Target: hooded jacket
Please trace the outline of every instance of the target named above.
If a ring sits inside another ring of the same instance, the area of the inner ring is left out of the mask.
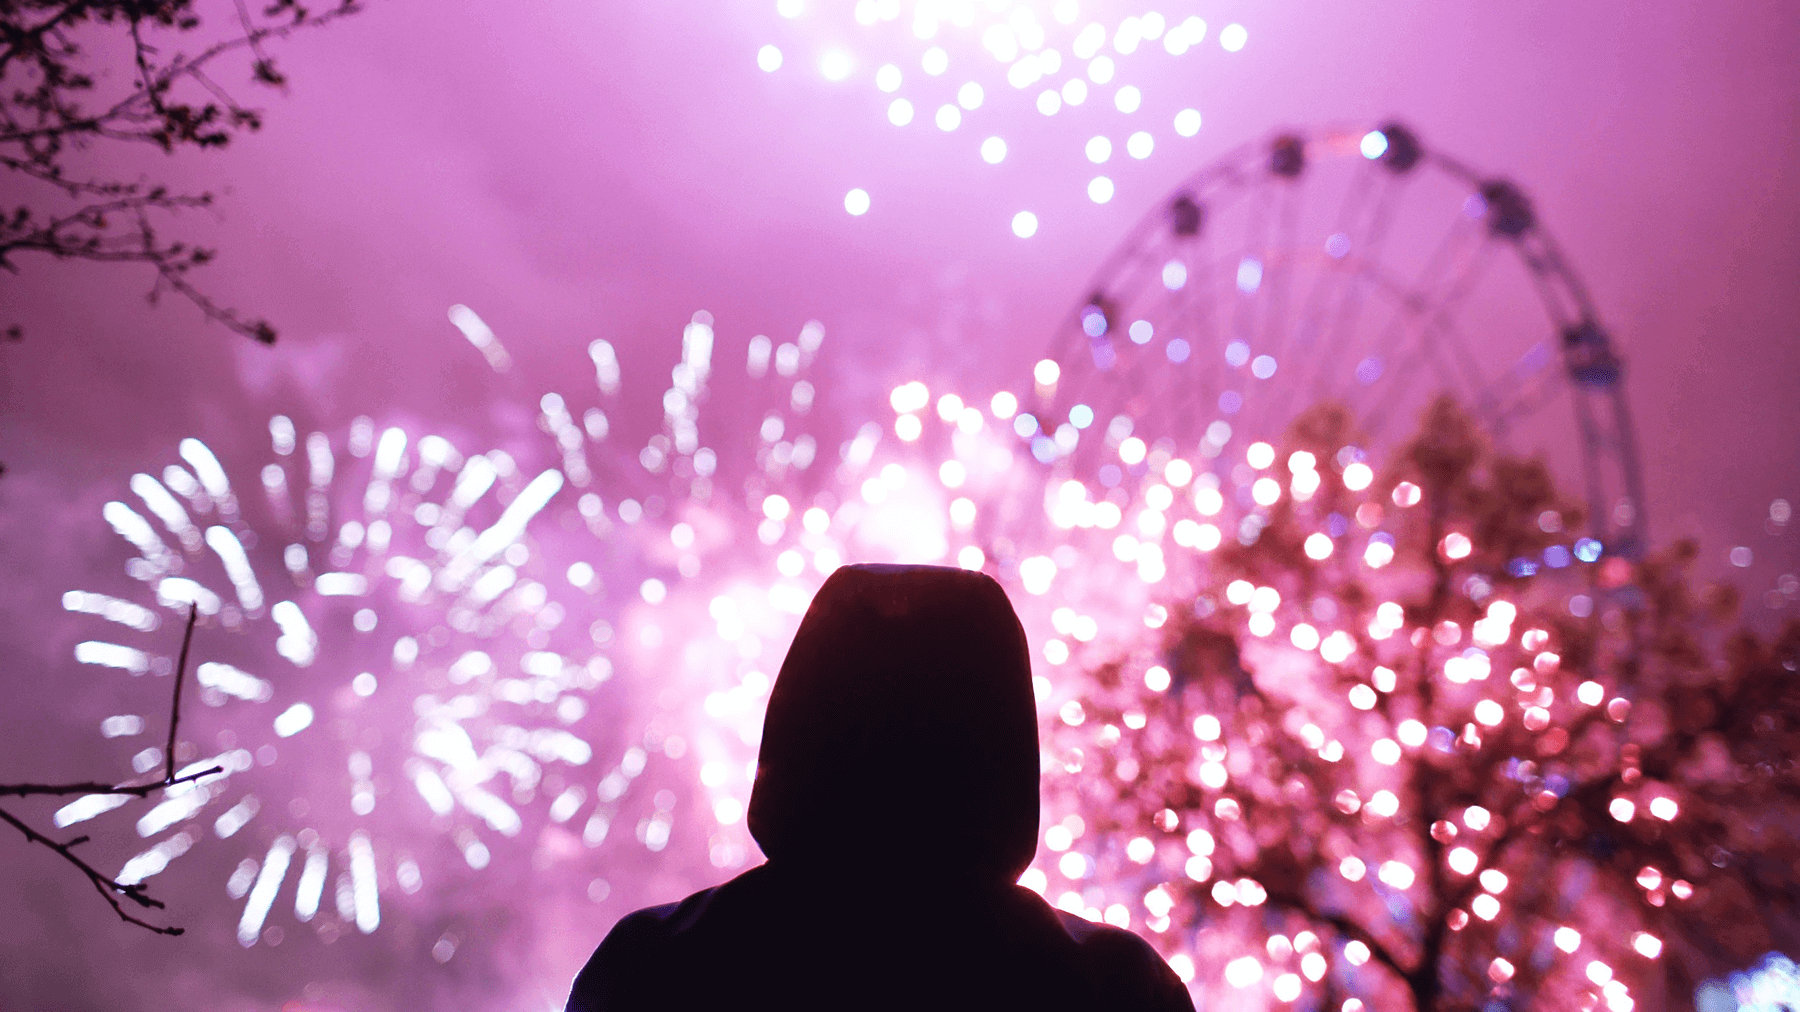
[[[1003,589],[987,575],[942,567],[861,565],[841,567],[826,581],[804,617],[771,693],[748,815],[749,828],[769,860],[723,885],[629,915],[615,926],[574,981],[568,1011],[723,1008],[914,1008],[1192,1010],[1187,991],[1160,957],[1137,936],[1052,909],[1038,895],[1014,883],[1035,854],[1039,811],[1036,719],[1026,639]]]

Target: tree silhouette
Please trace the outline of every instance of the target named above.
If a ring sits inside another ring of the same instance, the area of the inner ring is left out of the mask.
[[[1685,542],[1643,563],[1604,555],[1599,543],[1574,536],[1581,510],[1558,495],[1543,464],[1497,456],[1454,402],[1440,400],[1381,475],[1339,450],[1354,441],[1345,413],[1329,406],[1305,413],[1265,464],[1289,480],[1257,533],[1200,557],[1200,593],[1167,603],[1168,620],[1140,647],[1086,666],[1049,743],[1086,772],[1053,781],[1052,810],[1069,812],[1048,842],[1078,856],[1041,881],[1051,898],[1072,909],[1119,920],[1139,919],[1196,988],[1241,1007],[1445,1010],[1661,1006],[1692,998],[1696,984],[1800,939],[1800,775],[1800,624],[1767,643],[1735,626],[1736,596],[1728,590],[1695,591],[1685,570],[1697,552]]]
[[[324,25],[359,9],[354,0],[342,0],[332,9],[317,13],[292,0],[270,0],[258,12],[236,0],[231,27],[219,32],[204,24],[193,0],[0,0],[0,168],[23,196],[15,207],[0,207],[0,268],[17,275],[22,254],[40,253],[55,259],[150,265],[156,274],[148,298],[153,304],[168,290],[187,298],[210,319],[264,343],[273,343],[277,331],[265,320],[246,317],[213,301],[190,281],[190,272],[213,259],[213,250],[164,236],[159,222],[184,210],[211,207],[213,193],[179,193],[163,185],[83,168],[82,157],[95,149],[147,144],[169,154],[185,148],[218,149],[262,125],[262,112],[240,103],[216,77],[230,56],[247,54],[253,84],[280,89],[286,81],[266,46],[301,29]],[[14,323],[4,333],[14,341],[22,335]]]

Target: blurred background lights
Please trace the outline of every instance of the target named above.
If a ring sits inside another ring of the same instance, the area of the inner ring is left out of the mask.
[[[860,188],[854,188],[847,193],[844,199],[844,205],[847,212],[854,216],[864,215],[870,208],[870,196],[866,191]]]
[[[892,125],[906,126],[923,117],[946,133],[968,126],[988,130],[1029,110],[1055,118],[1068,107],[1083,107],[1086,115],[1069,121],[1069,134],[1030,149],[1033,156],[1053,154],[1061,145],[1080,145],[1096,164],[1111,158],[1113,145],[1089,142],[1098,117],[1172,116],[1175,137],[1194,138],[1202,126],[1198,110],[1174,106],[1171,96],[1157,93],[1166,77],[1159,61],[1204,59],[1196,46],[1208,36],[1207,22],[1189,11],[1132,13],[1097,9],[1089,12],[1062,0],[1047,7],[1006,2],[920,2],[910,7],[887,0],[807,7],[798,0],[782,0],[776,11],[790,24],[781,25],[777,38],[758,53],[758,65],[771,72],[783,65],[783,52],[818,52],[820,76],[835,83],[855,80],[859,66],[876,68],[869,80],[888,99],[880,108]],[[1138,160],[1148,159],[1157,142],[1150,130],[1120,131],[1122,149]],[[1094,203],[1109,203],[1121,181],[1115,177],[1103,182],[1089,180],[1085,190]],[[1242,24],[1231,24],[1218,37],[1228,51],[1241,49],[1248,34]],[[995,165],[1007,156],[1006,147],[983,143],[976,149],[981,160]],[[1170,355],[1171,362],[1187,362],[1189,346],[1185,341]]]
[[[983,141],[980,150],[982,159],[989,164],[997,164],[1005,159],[1007,151],[1007,146],[1004,140],[997,136],[990,136]]]
[[[1037,216],[1029,211],[1020,211],[1012,218],[1011,227],[1014,235],[1021,238],[1029,238],[1037,233],[1039,225]]]

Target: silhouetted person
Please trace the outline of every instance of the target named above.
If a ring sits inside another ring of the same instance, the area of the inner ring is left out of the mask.
[[[1037,731],[1027,643],[1001,586],[985,575],[949,568],[862,565],[842,567],[827,580],[804,617],[771,694],[748,816],[749,829],[769,859],[730,881],[674,904],[637,911],[615,925],[575,980],[569,1012],[653,1009],[861,1009],[1192,1010],[1184,986],[1152,948],[1135,935],[1057,911],[1015,881],[1035,855],[1039,812]]]

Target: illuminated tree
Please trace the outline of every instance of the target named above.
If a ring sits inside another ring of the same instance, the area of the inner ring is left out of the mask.
[[[1255,518],[1199,562],[1199,594],[1171,602],[1152,643],[1088,666],[1048,743],[1075,775],[1054,781],[1048,846],[1064,855],[1036,884],[1066,909],[1144,925],[1195,989],[1245,1007],[1459,1009],[1653,1007],[1797,937],[1800,719],[1800,627],[1767,644],[1732,626],[1736,600],[1728,591],[1693,592],[1685,575],[1691,544],[1636,565],[1577,535],[1581,510],[1558,495],[1543,465],[1494,454],[1462,411],[1446,399],[1431,407],[1418,434],[1378,475],[1354,448],[1345,413],[1326,406],[1301,416],[1281,447],[1250,447]]]

